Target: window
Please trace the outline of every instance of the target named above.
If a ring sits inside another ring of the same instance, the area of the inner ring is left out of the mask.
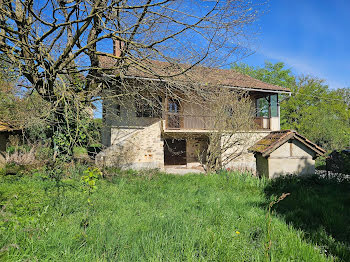
[[[118,104],[116,104],[115,107],[115,114],[116,116],[120,116],[121,110],[121,106]]]
[[[256,116],[259,117],[269,117],[269,107],[268,98],[262,97],[263,98],[258,98],[256,101],[256,107],[257,111]]]
[[[276,94],[266,97],[258,98],[256,101],[256,107],[257,111],[256,116],[259,117],[267,117],[265,118],[272,117],[278,117],[278,95]],[[270,109],[270,114],[272,115],[269,115],[269,111]]]
[[[278,117],[278,96],[276,93],[275,95],[271,95],[270,98],[270,103],[271,117]]]
[[[153,97],[149,98],[143,98],[135,102],[136,114],[137,117],[144,117],[157,118],[161,118],[162,114],[162,109],[161,111],[162,105],[162,98],[160,97]]]
[[[179,113],[180,109],[180,105],[178,100],[173,99],[169,99],[168,104],[168,112],[171,113]]]

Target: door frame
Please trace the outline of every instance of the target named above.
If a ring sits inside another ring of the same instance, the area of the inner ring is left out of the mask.
[[[168,139],[164,139],[164,165],[187,165],[187,143],[186,139],[182,139],[166,138]],[[175,154],[178,153],[178,155]]]

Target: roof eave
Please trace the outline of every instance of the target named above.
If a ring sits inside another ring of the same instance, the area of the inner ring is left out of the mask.
[[[326,152],[327,151],[322,148],[318,146],[312,142],[308,140],[301,139],[298,134],[297,136],[296,134],[295,139],[296,139],[312,150],[317,154],[320,156],[324,155]]]
[[[287,94],[291,94],[291,91],[289,90],[283,90],[271,89],[255,88],[246,87],[230,86],[223,86],[227,88],[238,89],[250,91],[262,92],[273,93]]]
[[[263,92],[270,93],[288,94],[292,94],[290,90],[283,90],[271,89],[255,88],[245,87],[231,86],[223,85],[223,87],[228,88],[235,89],[239,89],[249,91]],[[153,78],[134,76],[129,76],[125,75],[127,76],[123,76],[123,78],[132,79],[143,80],[154,81],[165,82],[165,80],[157,78]],[[108,77],[116,77],[113,75],[105,75]]]

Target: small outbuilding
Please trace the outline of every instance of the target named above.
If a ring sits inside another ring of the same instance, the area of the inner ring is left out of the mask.
[[[276,131],[272,132],[249,148],[249,151],[254,153],[256,160],[257,174],[260,176],[265,176],[269,178],[275,178],[284,175],[291,174],[302,175],[315,173],[315,159],[319,156],[323,155],[326,151],[295,131],[291,130],[285,130],[281,131]]]
[[[12,135],[19,135],[21,132],[21,130],[7,123],[0,121],[0,152],[4,151],[6,150],[6,146],[9,141],[9,137]]]

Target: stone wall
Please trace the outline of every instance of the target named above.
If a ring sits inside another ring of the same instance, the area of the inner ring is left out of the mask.
[[[164,144],[161,131],[161,120],[146,127],[128,127],[130,128],[114,127],[111,128],[110,143],[111,146],[96,156],[96,161],[99,165],[114,166],[125,168],[132,168],[136,169],[145,168],[164,168]],[[236,135],[243,140],[240,144],[225,152],[223,157],[227,154],[232,154],[235,152],[243,152],[240,156],[225,164],[225,168],[237,170],[247,170],[256,173],[256,160],[253,153],[249,153],[247,149],[256,142],[269,133],[269,131],[258,131],[254,132],[246,132]],[[198,151],[202,152],[206,150],[207,140],[203,137],[195,137],[185,136],[186,142],[186,149],[187,167],[192,167],[200,165],[198,158]]]
[[[315,156],[315,152],[300,142],[296,140],[292,140],[289,142],[284,144],[277,149],[273,152],[271,154],[268,159],[269,165],[269,178],[274,178],[282,175],[291,174],[296,174],[300,175],[313,174],[315,173],[315,162],[314,158]]]
[[[203,137],[204,138],[188,138],[186,141],[186,149],[187,167],[189,167],[200,166],[205,160],[205,155],[207,147],[208,139]],[[201,157],[201,159],[198,158]]]
[[[248,148],[255,144],[258,141],[270,133],[270,131],[257,131],[253,132],[242,132],[235,135],[230,138],[232,140],[237,140],[237,143],[229,149],[223,152],[223,159],[227,158],[228,159],[232,157],[229,156],[239,155],[238,157],[230,159],[231,161],[225,164],[224,168],[227,168],[235,170],[245,170],[253,172],[255,175],[256,171],[256,160],[253,153],[248,152]],[[234,143],[226,138],[222,139],[222,143]],[[221,146],[224,147],[224,145]]]
[[[161,120],[159,118],[145,117],[136,117],[136,111],[133,100],[127,100],[122,103],[115,101],[112,99],[108,99],[103,101],[103,111],[105,112],[103,115],[103,122],[104,126],[101,133],[102,139],[102,144],[107,147],[113,145],[117,129],[120,134],[124,130],[126,133],[134,131],[138,128],[146,128],[150,126],[155,123],[159,122]],[[119,143],[116,140],[115,143]]]
[[[97,155],[96,159],[97,165],[114,166],[124,168],[132,168],[136,169],[145,168],[160,168],[164,167],[164,150],[163,148],[164,144],[161,135],[161,122],[159,121],[148,126],[141,128],[111,128],[111,146]]]

